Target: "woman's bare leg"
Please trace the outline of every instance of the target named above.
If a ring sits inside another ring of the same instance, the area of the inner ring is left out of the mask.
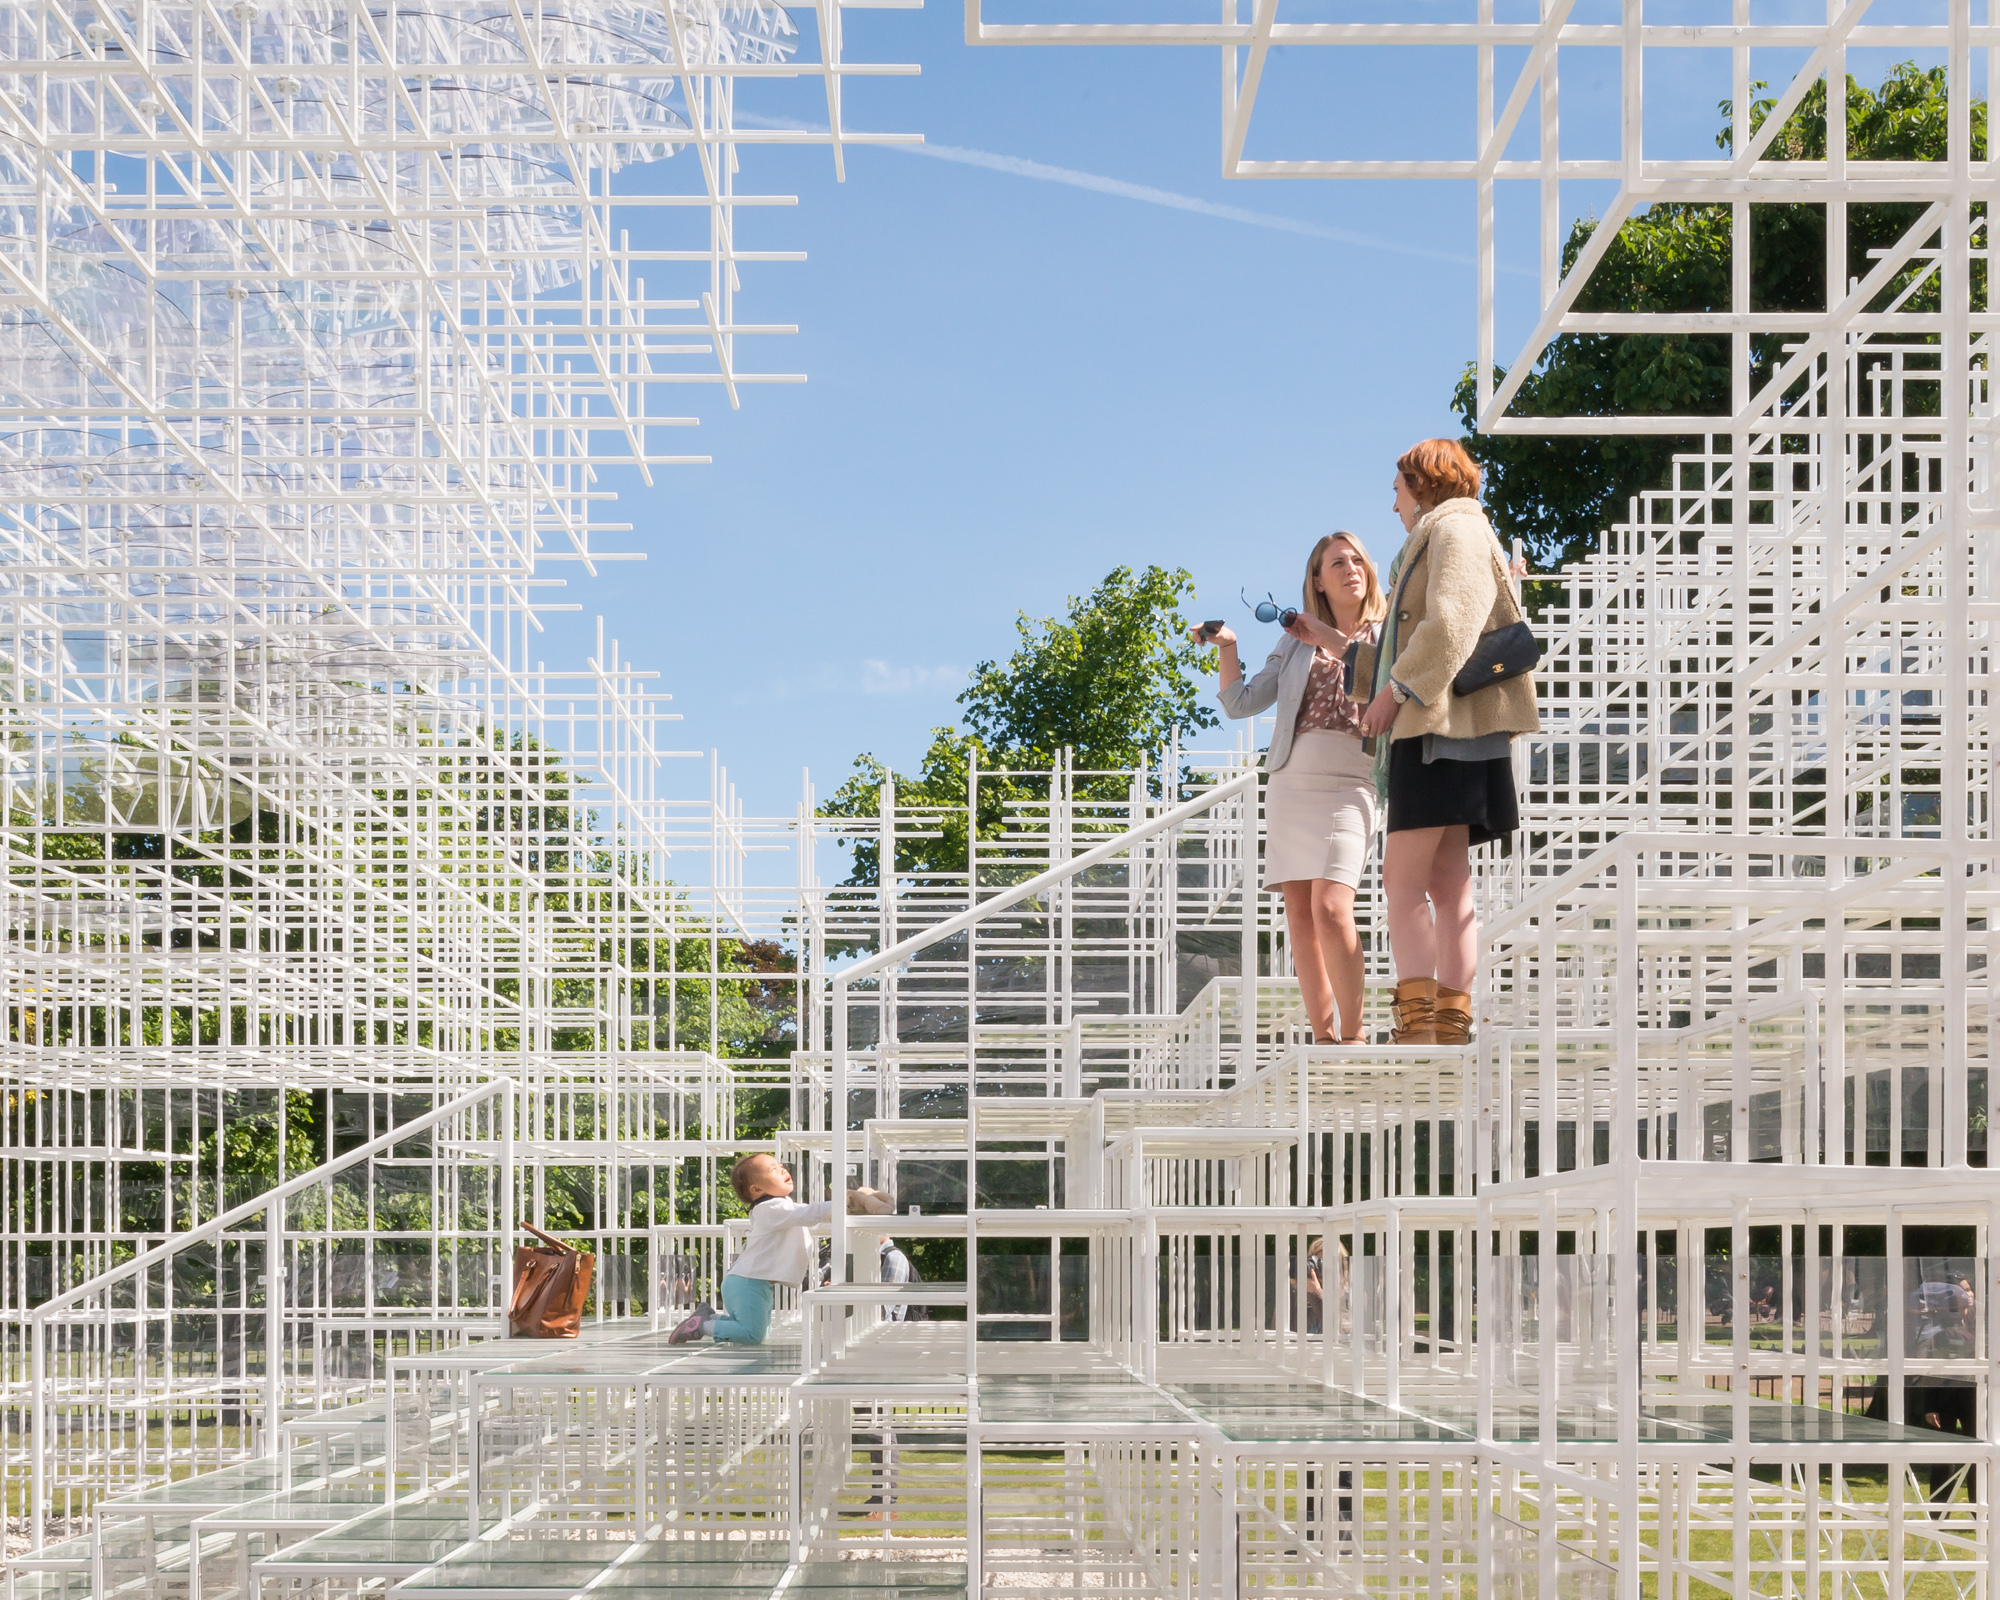
[[[1364,975],[1362,953],[1353,913],[1355,890],[1345,884],[1323,879],[1312,883],[1314,915],[1322,956],[1340,1023],[1335,1037],[1351,1039],[1360,1035],[1362,1027]]]
[[[1437,982],[1443,987],[1470,992],[1477,966],[1478,945],[1476,917],[1469,860],[1469,830],[1462,825],[1440,830],[1444,836],[1432,859],[1427,891],[1433,913],[1433,932]]]
[[[1285,907],[1292,962],[1316,1039],[1334,1037],[1334,997],[1314,915],[1315,879],[1298,879],[1284,882],[1281,886]]]
[[[1447,835],[1456,831],[1463,841],[1467,831],[1462,827],[1413,829],[1390,832],[1384,835],[1383,881],[1394,964],[1398,980],[1434,976],[1437,969],[1437,943],[1429,892],[1436,857]]]

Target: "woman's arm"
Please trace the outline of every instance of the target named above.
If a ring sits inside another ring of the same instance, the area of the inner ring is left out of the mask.
[[[1237,719],[1248,718],[1268,709],[1275,703],[1286,650],[1282,645],[1270,654],[1263,668],[1253,677],[1247,676],[1233,649],[1233,638],[1223,657],[1218,698],[1227,716]]]
[[[1391,678],[1424,705],[1435,705],[1449,695],[1451,681],[1472,653],[1498,598],[1498,570],[1494,537],[1483,516],[1458,516],[1433,531],[1425,557],[1428,561],[1425,617],[1403,643],[1391,668]]]
[[[1247,676],[1239,656],[1237,636],[1225,623],[1214,624],[1212,633],[1209,624],[1190,630],[1189,639],[1198,646],[1213,642],[1218,648],[1218,670],[1221,684],[1226,686]]]

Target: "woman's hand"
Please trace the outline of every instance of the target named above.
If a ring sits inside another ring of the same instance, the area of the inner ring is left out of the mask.
[[[1233,646],[1237,641],[1237,637],[1225,622],[1212,633],[1205,633],[1200,625],[1189,630],[1189,639],[1197,646]]]
[[[858,1186],[847,1190],[846,1209],[850,1214],[875,1215],[886,1215],[893,1214],[896,1202],[893,1196],[867,1186]]]
[[[1394,722],[1399,708],[1391,690],[1386,687],[1379,691],[1363,712],[1360,721],[1361,729],[1366,736],[1377,737],[1388,731]]]
[[[1292,637],[1336,654],[1344,651],[1350,641],[1349,637],[1306,612],[1298,612],[1283,630]]]
[[[1513,558],[1508,567],[1509,575],[1516,580],[1524,579],[1529,573],[1529,564],[1526,555],[1520,555]]]

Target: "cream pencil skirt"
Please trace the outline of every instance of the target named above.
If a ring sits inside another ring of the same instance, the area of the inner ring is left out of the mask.
[[[1262,880],[1266,889],[1300,879],[1325,879],[1358,888],[1378,821],[1378,802],[1373,777],[1374,757],[1364,754],[1358,736],[1329,730],[1310,730],[1297,735],[1285,766],[1269,778],[1266,790],[1266,838]]]

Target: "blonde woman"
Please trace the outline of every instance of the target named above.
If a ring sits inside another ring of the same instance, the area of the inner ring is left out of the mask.
[[[1301,608],[1257,676],[1247,677],[1238,655],[1235,634],[1225,626],[1207,638],[1220,646],[1220,701],[1227,715],[1241,720],[1272,709],[1277,723],[1264,761],[1267,773],[1264,887],[1282,892],[1293,962],[1316,1042],[1362,1042],[1363,960],[1352,908],[1379,816],[1372,757],[1363,750],[1358,724],[1362,704],[1353,699],[1357,666],[1363,694],[1372,677],[1373,647],[1386,606],[1375,568],[1355,535],[1342,531],[1320,538],[1307,561]]]

